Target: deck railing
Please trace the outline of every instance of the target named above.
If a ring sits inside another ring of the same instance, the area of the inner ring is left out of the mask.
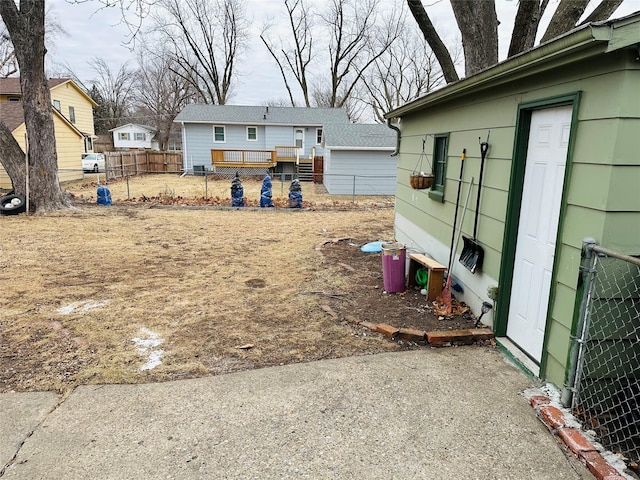
[[[236,149],[232,150],[224,149],[211,149],[212,166],[216,167],[269,167],[267,168],[275,167],[277,163],[299,163],[300,159],[299,153],[300,149],[295,146],[275,146],[273,150],[242,150]]]
[[[252,167],[256,166],[271,167],[276,166],[276,152],[271,150],[221,150],[216,149],[211,150],[212,162],[213,166]]]

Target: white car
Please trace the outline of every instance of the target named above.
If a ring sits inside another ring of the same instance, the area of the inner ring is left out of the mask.
[[[82,168],[84,172],[105,172],[105,158],[104,154],[100,153],[86,153],[82,155]]]

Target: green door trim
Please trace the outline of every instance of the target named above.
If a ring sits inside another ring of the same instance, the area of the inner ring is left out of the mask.
[[[572,114],[569,140],[558,229],[555,248],[555,255],[552,276],[549,303],[545,325],[545,333],[540,368],[540,377],[544,378],[547,356],[546,348],[548,341],[549,328],[555,291],[554,285],[556,281],[558,256],[567,202],[568,184],[571,174],[575,135],[578,119],[578,113],[581,91],[519,104],[517,114],[515,130],[515,139],[512,160],[501,262],[499,276],[499,294],[496,306],[494,329],[496,336],[506,336],[510,300],[515,260],[516,245],[522,199],[522,195],[531,121],[533,111],[567,105],[572,105]]]

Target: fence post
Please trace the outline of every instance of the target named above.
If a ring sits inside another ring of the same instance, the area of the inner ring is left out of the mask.
[[[588,331],[588,324],[589,306],[593,290],[594,278],[596,272],[595,265],[597,258],[592,249],[596,244],[595,239],[588,237],[583,240],[583,261],[580,268],[583,282],[582,287],[582,298],[580,304],[575,333],[571,338],[569,365],[568,366],[568,374],[561,395],[561,402],[566,407],[575,407],[575,396],[580,379],[584,349],[584,344],[586,340]]]
[[[127,198],[130,199],[130,193],[129,180],[129,176],[127,173],[126,177],[127,193]]]
[[[352,197],[352,203],[355,204],[356,185],[356,177],[354,174],[353,179]]]
[[[205,199],[209,198],[208,197],[208,176],[206,170],[205,171],[204,177],[205,187]]]

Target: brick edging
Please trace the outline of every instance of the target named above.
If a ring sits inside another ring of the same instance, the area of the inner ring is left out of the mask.
[[[380,333],[393,340],[403,340],[429,344],[434,347],[443,347],[455,345],[467,345],[486,340],[490,340],[494,338],[494,333],[488,328],[466,329],[438,331],[427,331],[408,328],[398,328],[385,323],[376,324],[371,322],[361,321],[352,316],[346,315],[344,320],[355,325],[367,328],[372,331]],[[320,308],[327,311],[322,304]]]
[[[598,480],[626,480],[627,477],[622,475],[619,471],[609,464],[605,458],[600,454],[595,446],[582,433],[579,429],[569,426],[564,414],[561,410],[551,404],[551,399],[544,395],[532,395],[529,399],[529,403],[536,412],[537,416],[554,435],[559,439],[573,452]]]

